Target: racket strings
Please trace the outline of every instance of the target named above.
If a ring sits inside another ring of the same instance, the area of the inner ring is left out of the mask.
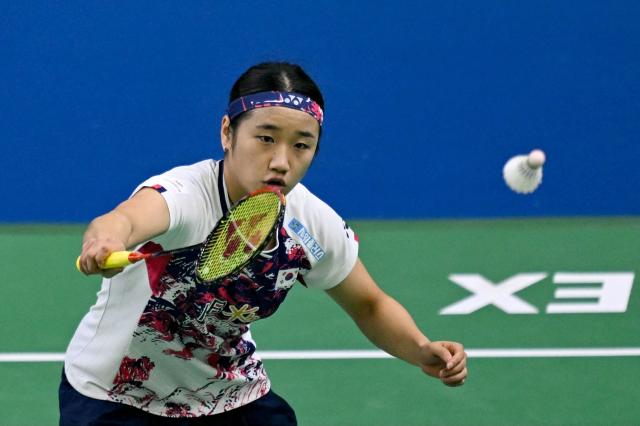
[[[203,246],[198,262],[197,275],[202,281],[212,281],[233,273],[251,259],[255,252],[262,249],[271,236],[271,232],[279,218],[280,212],[280,197],[272,192],[266,192],[249,197],[232,209],[226,217],[221,220]]]

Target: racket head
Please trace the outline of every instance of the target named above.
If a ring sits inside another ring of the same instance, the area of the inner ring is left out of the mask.
[[[216,281],[237,272],[245,266],[267,246],[284,213],[286,201],[284,196],[278,188],[266,187],[252,193],[242,199],[223,216],[218,222],[203,244],[196,265],[196,275],[199,280],[206,282]]]

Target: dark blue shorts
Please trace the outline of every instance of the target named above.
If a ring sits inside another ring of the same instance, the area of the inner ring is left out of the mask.
[[[60,419],[60,426],[114,426],[118,425],[139,426],[272,426],[295,426],[297,423],[294,411],[285,400],[272,391],[255,401],[231,411],[211,416],[206,416],[195,418],[170,418],[154,415],[133,407],[109,401],[98,400],[84,396],[74,389],[68,381],[63,371],[61,383],[59,389]]]

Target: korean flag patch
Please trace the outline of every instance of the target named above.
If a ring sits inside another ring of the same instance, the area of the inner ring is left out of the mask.
[[[300,268],[292,268],[290,269],[284,269],[279,271],[276,279],[275,286],[275,290],[288,290],[294,285]]]

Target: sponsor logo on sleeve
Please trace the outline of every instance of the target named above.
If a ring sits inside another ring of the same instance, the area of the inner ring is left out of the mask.
[[[293,218],[288,225],[291,230],[300,238],[302,243],[307,247],[314,258],[319,261],[325,255],[325,251],[315,239],[308,231],[304,225],[297,220],[298,219]]]

